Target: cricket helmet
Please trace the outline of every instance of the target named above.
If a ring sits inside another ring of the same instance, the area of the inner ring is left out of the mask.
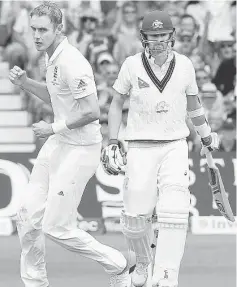
[[[144,47],[148,44],[152,42],[154,42],[154,40],[147,40],[147,35],[168,34],[170,34],[170,38],[166,41],[164,42],[171,42],[173,48],[175,39],[174,38],[175,32],[175,28],[174,28],[170,17],[168,13],[164,11],[160,11],[156,10],[155,11],[149,12],[144,16],[142,24],[140,31],[141,41]]]

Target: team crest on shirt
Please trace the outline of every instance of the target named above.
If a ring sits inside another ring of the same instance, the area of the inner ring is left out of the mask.
[[[140,89],[149,87],[149,84],[147,83],[139,77],[138,78],[138,86]]]
[[[159,28],[163,28],[163,23],[161,21],[157,20],[156,20],[152,23],[152,27],[155,29]]]
[[[59,85],[58,81],[57,83],[58,73],[58,66],[55,66],[53,73],[53,77],[52,84],[55,85]]]
[[[159,113],[167,113],[169,110],[169,105],[164,101],[159,102],[156,106],[156,112]]]

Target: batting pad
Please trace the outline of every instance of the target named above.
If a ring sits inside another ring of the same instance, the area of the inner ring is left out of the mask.
[[[128,246],[129,250],[134,252],[136,255],[137,262],[150,263],[153,257],[151,246],[153,237],[152,220],[151,215],[141,215],[133,216],[129,215],[122,211],[121,218],[122,231],[126,239]]]
[[[172,185],[163,187],[163,190],[160,190],[157,207],[158,225],[159,233],[157,241],[156,253],[154,262],[153,285],[174,287],[178,286],[178,281],[180,265],[183,257],[185,246],[188,227],[188,223],[190,204],[190,193],[187,187],[178,185]]]
[[[185,245],[188,225],[188,214],[189,216],[188,208],[184,208],[182,209],[171,209],[173,210],[165,209],[161,209],[158,213],[158,222],[159,234],[157,242],[157,246],[156,251],[154,268],[153,283],[155,286],[169,286],[174,287],[178,286],[178,278],[180,265],[184,252]],[[164,279],[164,285],[162,283]]]
[[[167,210],[169,209],[165,210],[161,210],[159,213],[158,211],[158,226],[161,228],[187,228],[188,226],[188,222],[189,210],[187,209],[176,210],[175,212],[172,210]]]

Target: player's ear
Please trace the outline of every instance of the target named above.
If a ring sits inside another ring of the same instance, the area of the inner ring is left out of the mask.
[[[63,24],[59,24],[56,29],[56,34],[61,34],[63,30]]]

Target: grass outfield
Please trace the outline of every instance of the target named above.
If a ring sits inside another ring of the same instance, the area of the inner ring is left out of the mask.
[[[190,235],[189,234],[184,258],[181,270],[179,287],[236,287],[236,246],[235,236],[221,235],[206,236]],[[47,240],[47,249],[48,275],[51,287],[108,287],[107,276],[101,267],[96,263],[81,257],[61,248],[51,241]],[[19,277],[19,260],[20,250],[17,236],[0,237],[0,287],[19,287],[23,285]],[[100,241],[124,251],[125,247],[124,241],[122,235],[112,234],[100,235],[96,236]]]

